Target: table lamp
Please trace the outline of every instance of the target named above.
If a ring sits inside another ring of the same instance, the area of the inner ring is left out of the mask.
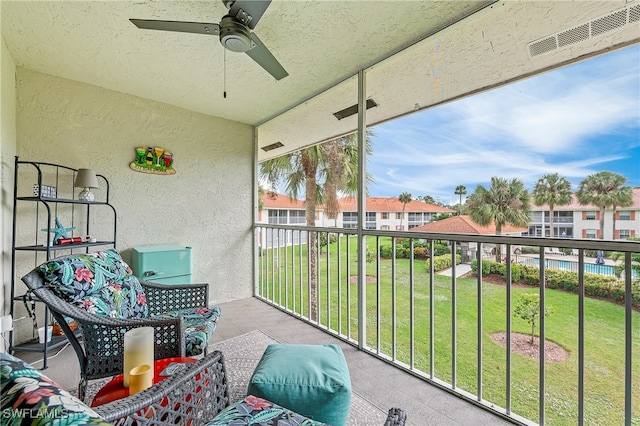
[[[90,169],[78,169],[74,185],[75,187],[84,188],[79,194],[78,197],[79,200],[88,201],[94,201],[95,197],[93,193],[90,190],[90,188],[98,188],[98,184],[96,174],[94,170]]]

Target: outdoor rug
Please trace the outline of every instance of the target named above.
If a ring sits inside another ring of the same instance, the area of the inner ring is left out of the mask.
[[[224,354],[227,371],[229,378],[230,400],[234,402],[245,397],[247,388],[252,374],[267,346],[274,343],[281,343],[259,330],[255,330],[246,334],[232,338],[208,346],[209,353],[213,350],[219,350]],[[358,393],[356,389],[352,389],[352,400],[347,425],[354,426],[364,425],[369,426],[384,425],[387,413],[366,400]]]
[[[252,374],[268,344],[280,343],[260,330],[255,330],[246,334],[215,343],[208,346],[208,351],[219,350],[224,354],[228,377],[229,388],[231,403],[245,397],[247,388]],[[384,425],[387,413],[366,400],[358,393],[356,389],[352,389],[352,399],[350,411],[347,423],[348,426],[369,426]],[[111,379],[107,378],[88,382],[85,402],[90,404],[98,390]],[[76,395],[76,389],[72,389],[71,393]]]

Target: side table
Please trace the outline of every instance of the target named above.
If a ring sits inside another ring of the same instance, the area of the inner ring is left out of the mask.
[[[124,375],[120,374],[103,386],[95,395],[91,404],[91,407],[95,407],[120,399],[125,398],[129,396],[129,389],[124,387],[123,384]],[[170,363],[192,363],[198,360],[194,358],[188,358],[174,357],[172,358],[167,358],[154,361],[154,371],[153,384],[155,384],[171,376],[169,375],[160,375]],[[180,374],[179,370],[176,374]]]

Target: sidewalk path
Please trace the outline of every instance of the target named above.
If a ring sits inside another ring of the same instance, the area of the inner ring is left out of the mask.
[[[458,264],[460,265],[456,265],[456,277],[459,277],[471,271],[471,267],[470,264]],[[450,268],[437,272],[437,274],[448,276],[452,276],[452,268]]]

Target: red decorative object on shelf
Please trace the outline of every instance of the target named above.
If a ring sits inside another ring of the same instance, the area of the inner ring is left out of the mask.
[[[56,243],[59,245],[66,245],[75,243],[79,243],[83,241],[81,237],[73,237],[71,238],[59,238]]]

